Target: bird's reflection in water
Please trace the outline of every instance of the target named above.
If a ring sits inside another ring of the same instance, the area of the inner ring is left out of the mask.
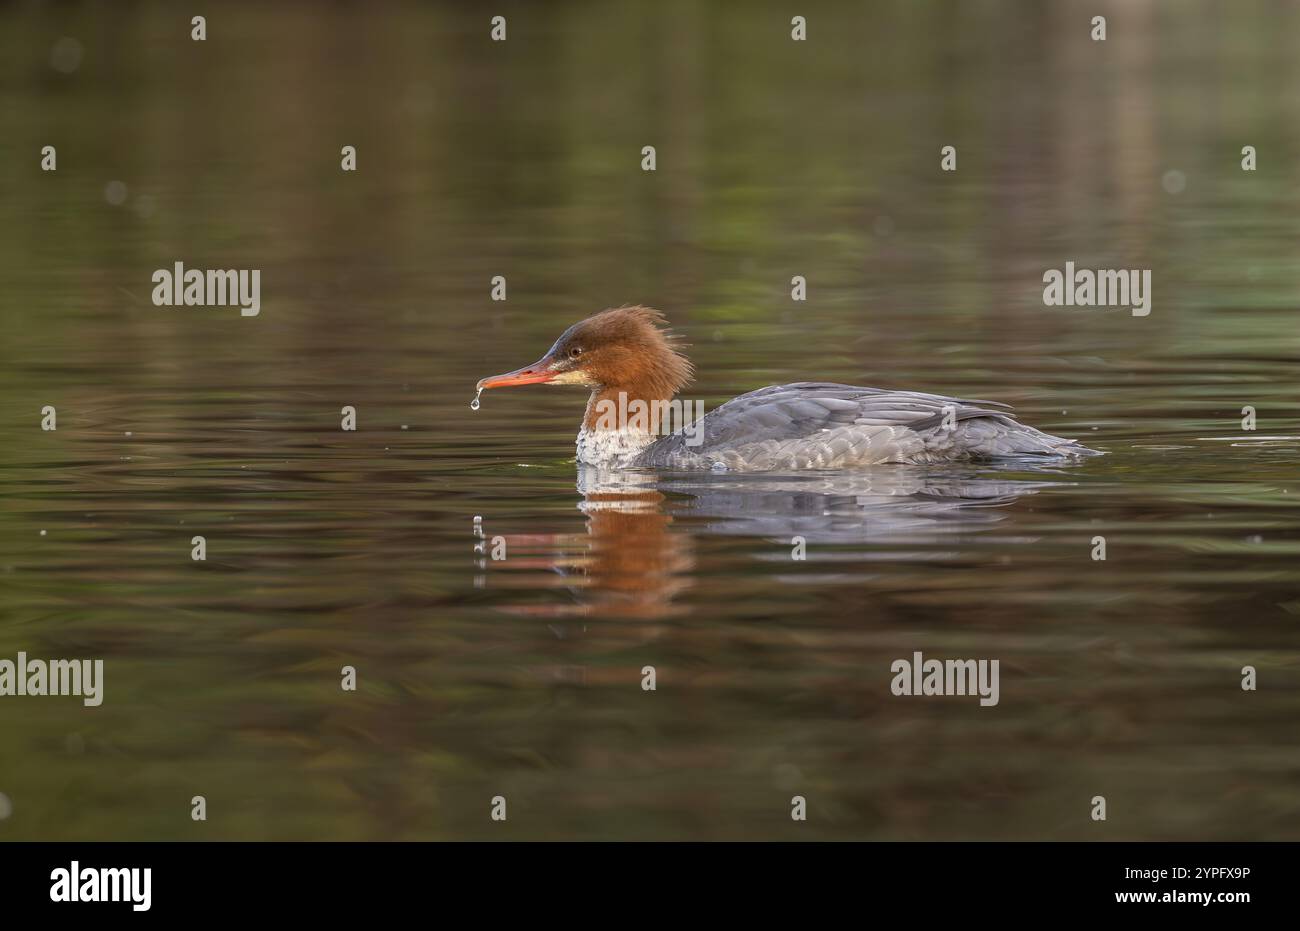
[[[623,617],[660,618],[674,613],[674,598],[691,585],[695,564],[693,540],[689,534],[672,531],[673,518],[665,495],[652,487],[626,484],[620,487],[594,488],[585,492],[579,506],[587,517],[587,556],[580,569],[585,585],[580,591],[584,612]]]
[[[620,481],[601,482],[585,489],[580,474],[578,508],[587,516],[585,533],[506,534],[510,553],[521,552],[523,559],[511,558],[492,567],[515,570],[545,568],[561,576],[570,597],[560,604],[508,606],[507,611],[551,618],[571,618],[592,615],[606,618],[659,619],[684,611],[673,599],[692,584],[694,543],[690,535],[670,530],[674,517],[666,505],[668,497],[656,489],[653,474],[628,474]],[[557,636],[566,636],[571,628],[552,625]],[[648,628],[641,633],[654,636]]]
[[[849,584],[863,576],[855,565],[875,561],[944,560],[960,555],[964,544],[998,526],[1013,512],[1007,506],[1024,496],[1067,480],[1066,474],[1037,470],[1042,480],[999,477],[996,467],[936,467],[932,470],[896,466],[846,472],[789,475],[613,472],[581,467],[578,474],[579,507],[587,517],[585,533],[508,535],[513,553],[518,545],[527,555],[496,565],[512,569],[545,568],[562,576],[569,596],[563,603],[517,605],[506,610],[558,619],[581,617],[660,619],[685,610],[676,599],[694,584],[697,538],[702,535],[748,536],[768,542],[753,555],[791,567],[791,581],[800,584]],[[840,572],[816,574],[808,569],[818,563],[838,566]],[[807,547],[801,566],[793,557],[797,537]],[[565,636],[569,628],[556,626],[556,635]]]

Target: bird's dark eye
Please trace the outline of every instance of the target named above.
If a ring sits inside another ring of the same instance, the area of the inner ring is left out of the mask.
[[[569,355],[571,359],[577,359],[582,353],[582,349],[579,347],[574,347],[569,350]]]

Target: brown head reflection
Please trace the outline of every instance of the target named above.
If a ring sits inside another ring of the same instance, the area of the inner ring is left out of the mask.
[[[568,598],[557,598],[547,605],[525,604],[507,606],[505,610],[515,613],[557,618],[590,617],[658,619],[678,612],[673,600],[690,585],[694,565],[693,542],[688,534],[673,532],[673,517],[664,510],[665,495],[636,481],[621,480],[615,483],[579,483],[579,490],[585,492],[577,506],[587,517],[585,533],[538,533],[505,535],[509,558],[491,567],[534,573],[541,570],[559,575]],[[492,585],[511,584],[510,580],[495,575]],[[653,636],[653,631],[645,629],[638,636]]]

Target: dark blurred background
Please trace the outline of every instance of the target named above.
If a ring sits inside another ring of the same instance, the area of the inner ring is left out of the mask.
[[[1300,822],[1295,736],[1300,570],[1297,277],[1300,272],[1300,4],[1276,2],[669,3],[233,3],[192,10],[170,3],[3,3],[0,23],[0,655],[105,659],[105,704],[91,710],[70,697],[0,701],[0,838],[1123,838],[1295,838]],[[815,378],[918,389],[1012,402],[1028,422],[1109,451],[1104,459],[1044,470],[970,469],[734,485],[650,476],[634,490],[580,486],[571,460],[582,395],[548,388],[491,393],[470,413],[475,380],[535,360],[567,324],[622,302],[659,306],[687,340],[701,374],[689,394],[709,404],[772,382]],[[918,648],[936,656],[1001,658],[1002,703],[892,697],[888,664]],[[1065,264],[1153,270],[1153,313],[1043,306],[1042,273]],[[262,311],[153,307],[151,274],[174,264],[262,270]],[[510,545],[501,564],[474,553],[473,516]],[[509,822],[488,820],[490,797],[509,797]],[[339,690],[341,665],[358,667],[359,692]],[[1259,692],[1239,689],[1242,665],[1260,668]],[[808,822],[790,822],[791,795],[809,798]],[[339,431],[341,406],[358,408],[359,431]],[[794,533],[810,539],[807,562],[789,560]],[[1091,822],[1089,799],[1108,797],[1109,821]],[[41,406],[58,408],[58,432],[39,430]],[[194,533],[208,536],[208,561],[189,560]],[[790,301],[791,276],[807,276],[809,300]],[[357,146],[358,171],[340,171],[341,146]],[[193,795],[208,798],[208,822],[189,820]],[[957,147],[958,171],[939,171],[942,146]],[[1095,533],[1108,536],[1108,561],[1089,559]],[[489,300],[492,276],[508,278],[508,301]],[[794,14],[808,18],[808,42],[790,41]],[[1259,170],[1240,170],[1242,145],[1257,147]],[[495,14],[508,18],[507,42],[488,39]],[[43,145],[57,147],[57,172],[39,170]],[[1242,433],[1242,406],[1258,409],[1259,431]],[[645,664],[659,669],[657,692],[639,688]],[[657,147],[657,172],[640,170],[643,145]],[[1107,16],[1107,41],[1089,39],[1094,15]],[[207,41],[190,40],[194,14],[206,15]]]

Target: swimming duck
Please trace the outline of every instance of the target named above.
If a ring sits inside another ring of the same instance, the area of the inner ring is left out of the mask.
[[[591,390],[577,441],[577,457],[580,463],[615,470],[642,468],[747,472],[845,469],[893,463],[916,464],[1027,456],[1086,456],[1099,454],[1073,440],[1051,435],[1019,422],[1004,404],[917,392],[822,382],[799,382],[762,388],[736,397],[670,434],[662,428],[663,419],[682,408],[673,398],[693,377],[693,369],[659,311],[638,305],[602,311],[569,327],[540,360],[515,371],[479,380],[477,390],[534,384],[577,385]]]

